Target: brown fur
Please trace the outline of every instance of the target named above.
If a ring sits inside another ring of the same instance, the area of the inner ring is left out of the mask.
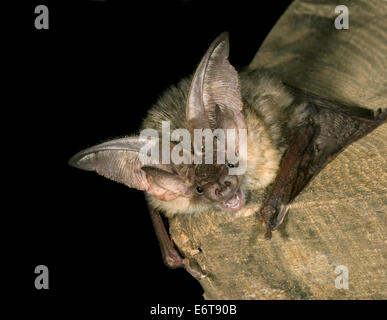
[[[248,130],[248,155],[247,170],[242,185],[242,189],[247,196],[252,192],[262,194],[267,186],[272,183],[278,170],[281,157],[286,147],[286,142],[283,138],[288,127],[286,123],[300,121],[293,115],[302,113],[293,111],[305,106],[301,102],[297,108],[291,108],[294,98],[285,86],[278,80],[263,71],[253,70],[240,73],[240,79],[244,114]],[[161,133],[161,121],[170,121],[172,130],[179,128],[187,128],[185,112],[187,97],[191,82],[191,77],[182,80],[177,86],[173,86],[166,91],[149,111],[143,123],[142,128],[152,128],[157,130]],[[147,196],[152,206],[161,210],[169,217],[179,213],[194,213],[208,210],[210,204],[198,197],[187,198],[181,197],[171,201],[162,201],[151,196]]]

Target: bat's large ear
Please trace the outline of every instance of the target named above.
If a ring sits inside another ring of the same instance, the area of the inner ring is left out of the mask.
[[[241,95],[238,73],[228,61],[229,51],[229,44],[228,33],[224,32],[216,38],[207,51],[196,70],[191,85],[186,108],[186,118],[191,130],[209,128],[213,130],[219,128],[225,129],[229,128],[244,129],[246,127],[242,110],[243,105]]]
[[[122,183],[132,188],[145,191],[162,200],[171,200],[180,196],[186,196],[189,191],[189,187],[184,179],[182,179],[170,165],[156,164],[154,165],[150,164],[142,165],[139,155],[141,149],[150,141],[143,137],[128,137],[109,141],[92,147],[79,152],[69,160],[69,165],[83,170],[94,171],[101,175],[117,182]]]

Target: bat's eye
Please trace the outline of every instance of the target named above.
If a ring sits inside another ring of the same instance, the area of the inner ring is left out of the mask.
[[[234,164],[230,163],[229,163],[226,165],[230,168],[234,168],[236,166]]]
[[[203,188],[201,186],[197,186],[196,188],[196,192],[199,194],[202,194],[203,192]]]

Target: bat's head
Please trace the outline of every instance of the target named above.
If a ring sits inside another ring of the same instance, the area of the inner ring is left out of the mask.
[[[227,33],[222,33],[211,45],[198,66],[191,82],[185,108],[186,128],[180,128],[163,139],[155,129],[142,130],[142,135],[112,140],[82,151],[70,159],[70,164],[81,169],[94,171],[106,177],[134,188],[146,191],[152,203],[170,214],[181,212],[194,212],[217,208],[228,211],[238,211],[244,204],[245,198],[241,187],[246,166],[246,145],[247,129],[242,111],[242,102],[238,74],[228,61],[229,46]],[[178,139],[172,140],[175,135],[179,135]]]

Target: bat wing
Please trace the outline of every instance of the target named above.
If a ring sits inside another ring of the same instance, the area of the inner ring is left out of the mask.
[[[312,95],[308,99],[308,104],[306,108],[308,115],[304,123],[295,129],[292,135],[290,144],[282,159],[279,171],[268,195],[260,210],[261,223],[266,227],[265,238],[270,239],[272,230],[276,229],[284,220],[290,204],[312,179],[316,175],[347,146],[370,132],[387,120],[387,110],[377,112],[375,116],[370,114],[369,109],[348,106],[319,98]],[[356,112],[349,112],[352,108]]]

